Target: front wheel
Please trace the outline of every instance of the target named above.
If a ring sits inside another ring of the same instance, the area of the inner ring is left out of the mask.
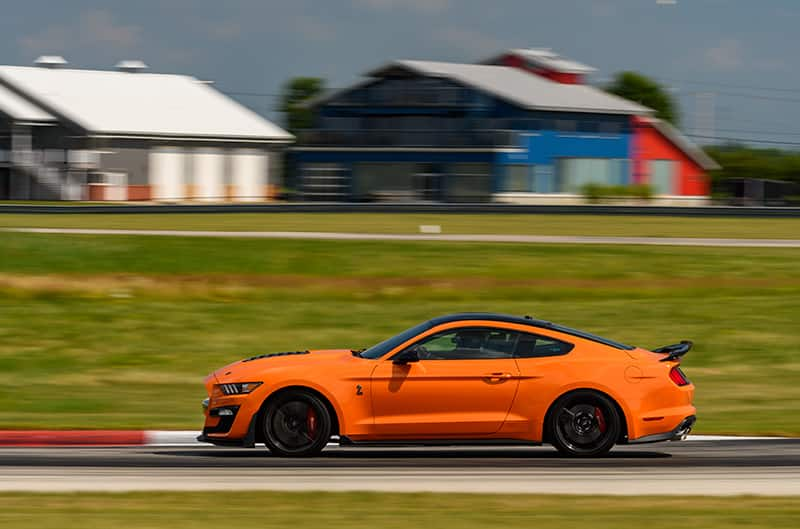
[[[318,454],[327,444],[331,435],[331,416],[325,404],[315,395],[309,392],[300,390],[290,390],[274,398],[266,407],[262,422],[265,444],[273,454],[285,457],[305,457]]]
[[[575,457],[596,457],[604,455],[609,452],[619,438],[621,427],[621,418],[614,404],[606,396],[590,391],[576,391],[559,399],[554,406],[548,424],[552,444],[564,455]]]

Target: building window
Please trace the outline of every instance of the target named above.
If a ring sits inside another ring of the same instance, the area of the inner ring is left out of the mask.
[[[630,162],[624,159],[577,158],[563,158],[558,161],[558,176],[560,192],[571,193],[581,193],[585,184],[595,184],[608,186],[617,185],[627,185],[629,182]]]
[[[445,199],[449,201],[475,201],[488,200],[491,193],[491,166],[487,163],[456,163],[448,165],[447,170],[445,192]]]
[[[608,134],[619,134],[622,130],[621,123],[615,122],[601,122],[599,126],[598,132]]]
[[[409,199],[420,198],[414,195],[419,190],[415,184],[415,176],[419,171],[419,165],[414,163],[395,162],[391,163],[381,162],[360,162],[353,165],[353,193],[357,199],[388,197],[394,196]]]
[[[537,165],[534,169],[534,182],[533,191],[536,193],[556,193],[558,190],[558,185],[556,181],[556,176],[552,165]]]
[[[576,132],[576,123],[574,120],[560,119],[555,121],[555,127],[557,131],[562,132]]]
[[[502,192],[531,192],[533,189],[532,174],[533,166],[525,164],[514,164],[505,166],[505,173],[502,188]]]
[[[674,180],[676,162],[669,160],[652,160],[650,163],[650,184],[655,195],[674,195]]]

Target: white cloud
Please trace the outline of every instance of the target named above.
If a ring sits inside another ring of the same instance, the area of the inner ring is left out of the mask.
[[[744,62],[744,55],[741,44],[738,40],[727,38],[719,41],[717,44],[706,49],[703,54],[703,58],[706,65],[717,70],[735,70],[740,68]]]

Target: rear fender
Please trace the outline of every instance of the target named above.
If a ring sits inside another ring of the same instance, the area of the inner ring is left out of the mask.
[[[611,400],[616,406],[621,415],[622,422],[621,427],[623,440],[626,440],[631,434],[629,428],[634,423],[631,419],[633,414],[618,393],[606,386],[588,382],[571,384],[562,388],[558,394],[551,400],[543,420],[535,426],[536,439],[540,439],[546,443],[546,426],[554,405],[559,399],[568,394],[580,390],[587,390],[596,392],[603,395]]]

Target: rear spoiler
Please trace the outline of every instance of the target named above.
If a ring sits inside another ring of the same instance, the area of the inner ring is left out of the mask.
[[[656,353],[666,354],[667,356],[660,360],[660,361],[664,362],[678,360],[688,352],[693,347],[693,342],[688,340],[684,340],[679,343],[665,346],[652,350]]]

